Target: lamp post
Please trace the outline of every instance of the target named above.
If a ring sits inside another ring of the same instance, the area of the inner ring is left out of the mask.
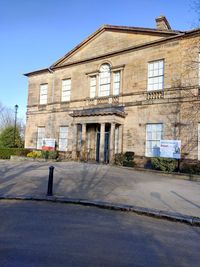
[[[15,108],[15,117],[14,130],[14,135],[13,140],[14,138],[13,143],[14,148],[16,145],[16,130],[17,116],[18,105],[16,103]]]

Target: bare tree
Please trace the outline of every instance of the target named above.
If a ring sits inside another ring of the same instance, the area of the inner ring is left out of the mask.
[[[199,27],[200,25],[200,0],[192,0],[191,2],[191,6],[194,11],[195,11],[196,15],[195,21],[194,24],[195,22],[195,27]]]
[[[186,39],[185,44],[189,47],[181,52],[180,57],[180,63],[179,61],[180,70],[179,74],[175,76],[172,82],[172,86],[177,90],[175,96],[177,100],[173,107],[174,113],[174,134],[176,139],[177,135],[180,139],[185,140],[182,143],[182,151],[186,158],[191,154],[195,155],[197,152],[197,141],[198,137],[197,124],[199,123],[200,113],[200,79],[199,75],[200,67],[200,38],[197,33],[190,37],[192,38],[187,40]]]
[[[0,102],[0,130],[1,130],[7,126],[13,125],[14,123],[14,113],[12,109],[5,106],[3,106]]]

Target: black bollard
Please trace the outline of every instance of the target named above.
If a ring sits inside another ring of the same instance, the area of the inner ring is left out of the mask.
[[[48,185],[47,196],[52,196],[53,194],[53,176],[54,166],[50,166],[49,169],[49,176]]]

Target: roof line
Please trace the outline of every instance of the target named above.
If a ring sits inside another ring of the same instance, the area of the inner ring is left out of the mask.
[[[106,30],[126,31],[138,32],[142,33],[140,32],[147,33],[145,32],[152,33],[158,35],[177,35],[182,33],[184,32],[169,30],[161,30],[150,28],[134,27],[126,26],[122,26],[110,25],[106,24],[102,26],[96,31],[76,46],[66,54],[50,66],[53,67],[51,68],[56,67],[56,65],[60,63],[65,59],[71,55],[78,49],[90,41],[93,37],[97,36],[102,32]]]
[[[170,30],[172,29],[167,30],[163,30],[155,28],[138,27],[130,26],[124,26],[114,25],[107,24],[103,25],[105,28],[114,29],[118,29],[134,31],[137,30],[135,31],[140,31],[155,32],[159,33],[174,34],[183,33],[183,31],[177,30]]]
[[[177,33],[176,35],[171,36],[157,40],[143,44],[137,45],[139,46],[134,46],[123,49],[109,53],[96,57],[91,58],[78,61],[67,64],[60,67],[56,67],[55,65],[59,62],[61,61],[74,50],[75,50],[81,45],[85,42],[93,37],[93,35],[95,35],[99,33],[100,31],[104,30],[107,25],[104,25],[100,28],[94,33],[87,38],[80,44],[77,46],[67,54],[64,56],[54,64],[49,67],[44,69],[38,70],[24,74],[26,76],[28,76],[44,72],[49,71],[49,69],[53,70],[54,69],[64,68],[65,67],[81,63],[88,61],[94,60],[100,58],[109,56],[123,52],[127,52],[131,50],[138,49],[143,47],[147,47],[155,44],[155,45],[166,41],[170,41],[174,39],[186,37],[190,35],[198,34],[199,33],[200,35],[200,28],[195,29],[187,31]],[[119,26],[115,26],[113,27],[117,27]],[[126,27],[128,26],[123,26]]]
[[[50,68],[43,69],[25,74],[23,75],[27,76],[35,74],[40,73],[47,71],[49,71],[49,69],[53,70],[68,67],[66,66],[70,66],[83,63],[83,62],[87,62],[92,60],[99,59],[105,57],[111,56],[124,52],[128,52],[134,50],[141,49],[141,48],[150,46],[158,44],[163,42],[168,41],[175,39],[179,37],[182,37],[186,34],[184,33],[181,34],[164,38],[157,40],[152,41],[144,44],[140,44],[136,46],[132,46],[124,49],[122,49],[98,56],[73,62],[60,66],[57,67],[53,65],[50,66]]]
[[[23,75],[28,77],[29,76],[33,74],[39,74],[37,73],[48,72],[46,71],[50,72],[50,70],[49,69],[51,68],[45,68],[43,69],[38,70],[23,74]]]
[[[103,58],[105,57],[112,56],[117,54],[129,52],[135,50],[141,49],[147,47],[168,41],[174,40],[175,39],[180,38],[185,36],[184,32],[183,34],[178,35],[176,36],[172,36],[165,38],[160,39],[155,41],[147,42],[149,43],[141,44],[136,46],[132,46],[124,49],[122,49],[98,56],[90,58],[77,61],[73,62],[71,62],[67,64],[60,66],[56,67],[52,66],[52,69],[57,69],[78,64],[82,64],[81,63],[90,61]]]

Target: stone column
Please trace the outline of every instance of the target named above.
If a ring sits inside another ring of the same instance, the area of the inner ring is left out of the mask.
[[[111,164],[114,163],[115,146],[115,123],[111,123],[110,137],[110,141],[109,156],[109,161]]]
[[[81,160],[85,161],[86,159],[86,123],[83,123],[82,126],[82,138],[81,142],[82,140],[81,145]]]
[[[100,162],[103,163],[104,161],[104,150],[105,134],[105,123],[101,123],[100,128]]]
[[[119,128],[119,142],[118,143],[119,153],[123,153],[123,125],[120,125]]]
[[[72,159],[75,160],[77,159],[77,124],[74,124],[72,127]]]

